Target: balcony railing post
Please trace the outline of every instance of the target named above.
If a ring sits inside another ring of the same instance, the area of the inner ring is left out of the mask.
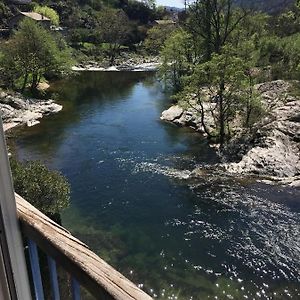
[[[56,262],[49,256],[47,256],[48,263],[50,274],[50,279],[52,294],[52,299],[55,300],[60,300],[59,284],[58,283],[57,271]]]
[[[71,286],[72,296],[72,300],[79,300],[81,299],[80,292],[80,286],[77,280],[72,275],[71,282]]]
[[[42,281],[39,262],[38,251],[36,243],[29,239],[28,242],[29,252],[29,256],[31,268],[33,282],[36,300],[44,300],[44,295]]]

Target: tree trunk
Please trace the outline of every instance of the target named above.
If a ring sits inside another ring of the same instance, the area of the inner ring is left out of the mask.
[[[32,80],[31,89],[32,93],[37,87],[38,83],[38,75],[39,74],[35,73],[32,75]]]
[[[206,27],[206,39],[205,44],[206,52],[205,57],[206,55],[206,59],[208,62],[211,58],[212,52],[212,27],[211,23],[212,15],[212,9],[211,5],[210,0],[206,0],[205,6],[206,12]]]
[[[113,44],[110,45],[109,56],[110,62],[110,66],[113,66],[115,62],[116,54],[117,54],[118,46]]]
[[[23,84],[21,89],[21,93],[24,93],[28,80],[28,73],[26,73],[24,77]]]
[[[226,122],[224,107],[224,97],[225,85],[222,81],[219,87],[220,88],[219,91],[218,95],[219,97],[219,131],[220,147],[223,148],[225,140],[225,120]]]
[[[199,101],[198,102],[201,108],[201,124],[204,130],[204,131],[207,135],[209,139],[213,137],[212,136],[207,127],[205,123],[205,114],[203,104],[201,100],[197,100]],[[199,99],[199,97],[197,98]]]
[[[246,127],[249,128],[250,126],[250,119],[252,112],[252,107],[253,95],[253,91],[252,86],[253,88],[253,82],[251,74],[249,74],[249,86],[250,84],[249,93],[249,97],[247,102],[247,106],[246,121]]]

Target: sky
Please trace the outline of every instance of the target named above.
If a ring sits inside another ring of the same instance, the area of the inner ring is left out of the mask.
[[[181,0],[156,0],[157,5],[172,6],[176,7],[180,7],[183,8],[184,6],[183,2],[185,1]]]

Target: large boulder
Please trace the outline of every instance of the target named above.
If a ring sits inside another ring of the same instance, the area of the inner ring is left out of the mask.
[[[298,177],[300,172],[300,100],[288,92],[293,88],[288,82],[280,81],[265,83],[258,86],[258,89],[261,93],[265,107],[268,109],[268,116],[261,121],[257,126],[259,130],[255,132],[253,139],[246,145],[246,149],[248,149],[239,162],[227,164],[226,168],[229,172],[245,174],[248,173],[285,178],[286,177]]]
[[[52,100],[43,101],[35,99],[27,99],[20,94],[16,93],[15,94],[11,94],[1,91],[0,92],[0,110],[2,118],[4,122],[4,127],[6,130],[11,128],[15,126],[24,124],[28,126],[33,126],[39,123],[38,119],[40,119],[45,115],[53,114],[58,112],[62,110],[62,106],[57,104]]]
[[[179,105],[176,105],[172,106],[168,109],[162,112],[161,119],[162,120],[172,122],[175,120],[179,119],[182,115],[184,111]]]
[[[18,95],[8,95],[8,93],[5,97],[1,98],[0,102],[4,104],[10,105],[12,107],[16,109],[26,109],[28,106],[28,102],[23,98]]]

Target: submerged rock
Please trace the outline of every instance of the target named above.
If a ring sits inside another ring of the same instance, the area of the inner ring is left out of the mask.
[[[11,94],[1,91],[0,96],[0,110],[4,125],[4,130],[7,130],[16,126],[21,125],[26,125],[30,127],[40,123],[39,121],[44,115],[48,115],[56,113],[62,110],[63,107],[52,100],[46,100],[30,99],[26,98],[20,94],[16,93]]]

